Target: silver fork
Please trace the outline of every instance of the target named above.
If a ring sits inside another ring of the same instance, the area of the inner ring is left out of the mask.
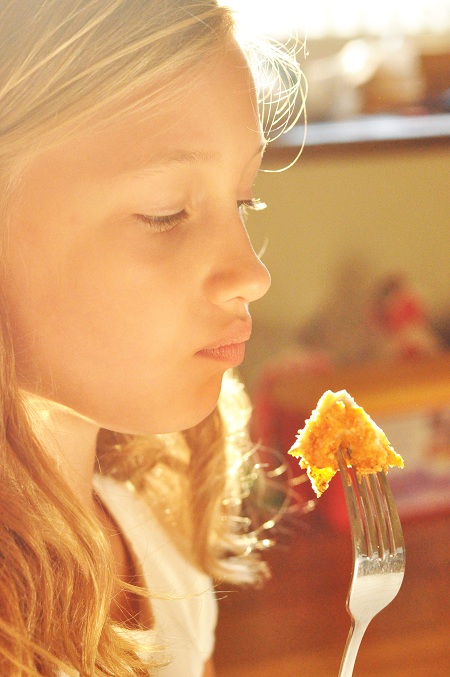
[[[351,618],[351,624],[339,672],[339,677],[351,677],[359,647],[364,634],[371,620],[396,597],[403,581],[405,566],[405,550],[402,529],[398,513],[385,473],[381,472],[367,475],[356,474],[352,468],[348,468],[340,452],[339,466],[350,522],[353,547],[353,574],[347,598],[347,610]]]

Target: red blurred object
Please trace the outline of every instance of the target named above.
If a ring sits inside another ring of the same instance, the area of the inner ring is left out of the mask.
[[[379,285],[375,293],[372,304],[371,320],[374,330],[380,334],[380,340],[384,346],[382,353],[388,358],[414,358],[432,353],[438,350],[439,343],[431,328],[425,303],[420,294],[408,281],[405,277],[399,274],[393,274],[386,277]]]

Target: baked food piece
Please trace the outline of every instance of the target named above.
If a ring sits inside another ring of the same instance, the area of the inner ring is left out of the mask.
[[[338,469],[337,455],[340,449],[348,466],[352,466],[357,473],[365,474],[383,471],[387,472],[389,466],[404,467],[403,459],[395,452],[384,433],[346,391],[335,392],[327,391],[323,394],[311,416],[306,422],[305,427],[298,432],[296,441],[288,453],[299,458],[300,466],[306,469],[315,492],[319,497],[327,488],[330,481]]]

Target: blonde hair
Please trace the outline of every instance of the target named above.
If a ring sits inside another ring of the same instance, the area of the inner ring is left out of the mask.
[[[96,114],[109,110],[109,119],[127,107],[161,105],[184,86],[187,72],[209,56],[219,55],[233,27],[229,12],[210,0],[8,0],[0,11],[0,170],[2,230],[6,230],[8,198],[20,184],[20,170],[30,155],[102,117]],[[129,636],[116,632],[108,611],[114,583],[112,556],[99,524],[84,509],[65,482],[55,462],[36,440],[17,385],[6,304],[0,295],[0,407],[0,673],[6,677],[29,675],[54,675],[59,669],[70,675],[145,675],[157,659],[142,660]],[[133,437],[102,431],[98,441],[98,470],[133,484],[161,518],[184,554],[203,570],[219,579],[252,582],[265,575],[265,568],[254,553],[259,547],[256,535],[243,529],[240,506],[249,484],[245,464],[251,445],[246,429],[251,408],[241,384],[232,374],[226,377],[218,406],[205,422],[183,433],[145,438]],[[134,93],[148,91],[136,100]]]

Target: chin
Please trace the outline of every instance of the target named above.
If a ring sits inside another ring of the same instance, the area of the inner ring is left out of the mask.
[[[174,432],[189,429],[199,424],[210,415],[217,405],[220,395],[222,380],[215,379],[215,381],[206,387],[204,386],[198,393],[192,392],[185,404],[185,407],[176,412],[171,413],[164,422],[165,425],[158,426],[163,429],[156,431],[161,433],[168,432]]]
[[[213,388],[203,389],[198,395],[194,392],[189,396],[188,401],[182,402],[178,399],[176,405],[168,406],[162,412],[155,414],[155,410],[149,411],[133,409],[127,418],[121,416],[120,419],[115,416],[99,422],[100,427],[120,433],[141,436],[177,432],[191,428],[197,425],[207,418],[217,405],[220,394],[221,384],[216,383]]]
[[[195,411],[185,411],[181,412],[179,417],[171,419],[164,426],[160,426],[160,429],[155,432],[160,433],[165,433],[176,432],[189,429],[199,424],[207,418],[212,413],[216,406],[218,401],[218,397],[210,401],[203,406],[196,407]]]
[[[216,402],[214,405],[202,411],[186,415],[186,412],[179,416],[170,417],[166,421],[155,424],[149,423],[148,420],[142,424],[138,421],[115,421],[107,424],[99,423],[100,427],[120,434],[141,436],[163,434],[178,432],[191,428],[197,425],[207,418],[212,412],[216,406]]]

